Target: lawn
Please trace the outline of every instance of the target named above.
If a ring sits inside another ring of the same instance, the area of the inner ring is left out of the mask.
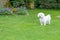
[[[23,15],[0,15],[0,40],[60,40],[60,18],[55,16],[59,16],[60,14],[60,10],[44,9],[35,9],[33,10],[28,10],[29,14],[29,16]],[[39,20],[37,16],[37,14],[40,12],[44,12],[47,16],[47,14],[51,14],[52,20],[51,19],[51,24],[50,25],[42,26],[40,25]]]

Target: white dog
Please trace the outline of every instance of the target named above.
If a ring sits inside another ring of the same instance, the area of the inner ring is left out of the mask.
[[[51,18],[52,17],[48,14],[47,16],[43,15],[45,14],[41,12],[37,14],[39,15],[37,16],[41,19],[39,19],[41,23],[41,25],[45,25],[44,26],[47,24],[50,24]]]

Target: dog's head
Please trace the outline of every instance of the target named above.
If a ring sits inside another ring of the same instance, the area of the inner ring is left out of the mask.
[[[39,14],[38,12],[38,17],[43,18],[45,16],[44,13],[40,12]]]

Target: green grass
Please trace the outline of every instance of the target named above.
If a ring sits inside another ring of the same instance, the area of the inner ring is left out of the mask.
[[[29,16],[23,15],[13,15],[15,16],[9,15],[0,15],[0,40],[60,40],[60,18],[55,17],[59,15],[60,15],[60,10],[53,10],[49,9],[51,10],[47,9],[35,9],[33,10],[29,10]],[[45,13],[47,16],[47,14],[51,14],[52,18],[51,23],[50,25],[42,26],[40,25],[39,20],[37,16],[38,13],[41,12],[41,11]]]

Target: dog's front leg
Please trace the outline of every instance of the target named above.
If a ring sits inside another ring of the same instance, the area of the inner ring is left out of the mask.
[[[44,22],[40,21],[41,25],[43,25],[43,23]]]
[[[40,24],[43,25],[43,23]]]
[[[46,26],[46,21],[44,21],[44,26]]]
[[[42,27],[43,23],[41,19],[40,20],[41,25]]]

